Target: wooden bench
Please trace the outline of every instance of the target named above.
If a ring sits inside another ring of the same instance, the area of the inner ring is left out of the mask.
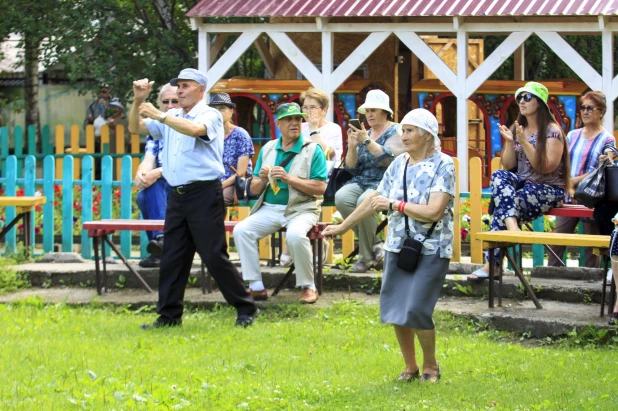
[[[87,222],[83,223],[83,229],[88,230],[88,237],[92,237],[95,260],[96,284],[98,295],[102,294],[103,289],[107,289],[107,277],[105,257],[105,243],[107,243],[123,262],[129,270],[141,283],[148,292],[152,292],[152,290],[141,276],[130,264],[117,247],[108,236],[116,232],[125,230],[134,231],[159,231],[164,229],[164,220],[111,219]],[[313,261],[316,284],[319,294],[322,295],[323,275],[322,265],[323,241],[322,230],[331,223],[320,222],[308,232],[308,237],[311,242],[313,253]],[[207,288],[209,293],[212,292],[211,276],[206,274],[204,262],[201,266],[202,274],[202,291],[205,295]],[[272,295],[276,296],[285,283],[293,273],[296,267],[292,264],[276,288]],[[237,221],[225,221],[225,229],[227,233],[232,233]],[[100,245],[103,270],[100,269],[99,260],[99,243]],[[278,233],[285,232],[283,227]],[[101,282],[101,272],[104,276]],[[274,251],[271,258],[275,258]]]
[[[595,248],[604,259],[604,277],[606,277],[608,268],[608,252],[610,240],[610,236],[594,235],[564,234],[524,231],[493,231],[476,233],[476,238],[482,241],[484,249],[489,249],[489,308],[494,308],[494,275],[495,260],[494,249],[500,249],[500,262],[505,255],[515,273],[524,287],[537,308],[542,309],[541,305],[529,284],[524,277],[521,266],[517,264],[514,257],[508,252],[508,248],[521,244],[539,244],[561,246],[579,246],[583,244]],[[502,306],[502,266],[500,266],[499,281],[498,306]],[[605,297],[605,287],[602,287],[602,295],[601,316],[603,316]]]
[[[547,214],[548,215],[567,217],[588,218],[592,218],[594,209],[589,208],[582,205],[564,204],[563,206],[554,208],[550,210]]]
[[[21,218],[23,224],[23,242],[24,244],[26,257],[29,256],[31,241],[31,214],[35,209],[38,206],[45,204],[47,199],[45,196],[2,196],[0,199],[0,206],[7,207],[12,206],[16,207],[16,217],[4,227],[0,233],[0,240],[4,238],[5,236]]]

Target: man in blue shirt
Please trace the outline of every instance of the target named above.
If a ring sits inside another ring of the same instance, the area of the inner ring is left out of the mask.
[[[256,164],[250,190],[255,194],[262,193],[251,211],[250,216],[236,225],[233,235],[241,260],[243,278],[248,281],[253,299],[264,300],[268,298],[261,276],[257,244],[258,240],[277,231],[282,227],[286,227],[288,249],[295,265],[297,286],[302,288],[300,299],[301,303],[314,303],[318,297],[318,292],[315,286],[312,259],[312,252],[307,234],[318,221],[320,215],[324,192],[326,188],[327,170],[326,159],[320,146],[301,136],[302,120],[306,117],[297,103],[286,103],[277,107],[277,125],[281,132],[281,138],[269,142],[261,149]]]
[[[223,124],[220,112],[207,106],[203,99],[206,85],[206,75],[195,69],[183,69],[178,76],[170,81],[171,86],[176,86],[180,108],[161,112],[150,103],[144,102],[149,94],[153,83],[144,78],[133,83],[134,100],[129,119],[129,129],[131,133],[151,136],[156,140],[162,139],[164,143],[162,158],[164,177],[172,188],[167,205],[164,230],[165,242],[161,259],[157,312],[160,316],[154,323],[141,325],[146,328],[181,325],[182,319],[184,293],[196,250],[216,281],[226,301],[237,309],[238,315],[236,325],[245,327],[252,324],[259,312],[253,299],[246,289],[238,271],[229,260],[225,238],[224,216],[225,212],[220,177],[224,171],[222,162],[223,144]]]

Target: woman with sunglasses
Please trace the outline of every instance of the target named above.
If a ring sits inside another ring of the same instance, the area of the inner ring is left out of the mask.
[[[504,170],[496,170],[491,177],[492,198],[495,207],[491,224],[491,231],[508,230],[520,230],[519,225],[530,222],[562,204],[570,182],[569,152],[562,130],[547,105],[548,91],[544,85],[536,82],[528,82],[514,93],[520,110],[517,120],[510,129],[503,125],[499,126],[504,145],[501,160]],[[484,267],[477,270],[467,278],[472,281],[481,281],[488,278],[489,266],[487,262]],[[495,258],[496,263],[501,264],[500,258]],[[489,251],[486,256],[489,262]]]
[[[226,206],[230,206],[234,204],[235,182],[237,175],[243,177],[252,173],[252,163],[251,158],[254,153],[254,147],[251,137],[245,129],[234,124],[234,109],[237,105],[232,102],[230,96],[226,93],[217,93],[212,96],[209,105],[214,108],[220,111],[223,118],[224,130],[224,147],[223,156],[224,174],[221,178],[223,192],[224,202]]]
[[[589,91],[581,99],[581,105],[578,110],[584,127],[568,132],[567,141],[569,146],[571,173],[571,186],[574,190],[583,179],[598,166],[600,157],[606,145],[615,146],[615,139],[611,133],[604,129],[602,125],[603,117],[606,111],[606,97],[601,91]],[[573,233],[581,218],[575,217],[558,217],[554,233]],[[555,246],[551,248],[555,254],[550,253],[547,266],[563,267],[561,259],[566,247]],[[591,219],[582,219],[584,234],[599,234],[596,222]],[[591,268],[599,266],[599,258],[593,254],[592,248],[585,248],[586,266]],[[610,229],[606,235],[612,233]]]

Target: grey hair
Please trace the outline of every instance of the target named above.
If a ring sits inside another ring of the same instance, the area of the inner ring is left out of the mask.
[[[169,83],[167,83],[161,88],[158,97],[158,101],[161,101],[162,99],[162,95],[167,91],[170,89],[174,89],[174,91],[177,90],[177,87],[173,86]]]

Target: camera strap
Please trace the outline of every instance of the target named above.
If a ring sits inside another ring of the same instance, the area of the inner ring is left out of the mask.
[[[403,201],[407,203],[407,169],[409,162],[409,156],[404,167],[403,180]],[[408,221],[409,217],[403,213],[404,215],[405,226],[406,236],[410,239],[410,230]],[[430,238],[437,224],[437,221],[432,224],[432,225],[425,235],[425,239]],[[436,169],[429,188],[431,189],[432,185],[439,168],[441,164],[441,161]],[[430,191],[427,198],[427,205],[429,201]]]

